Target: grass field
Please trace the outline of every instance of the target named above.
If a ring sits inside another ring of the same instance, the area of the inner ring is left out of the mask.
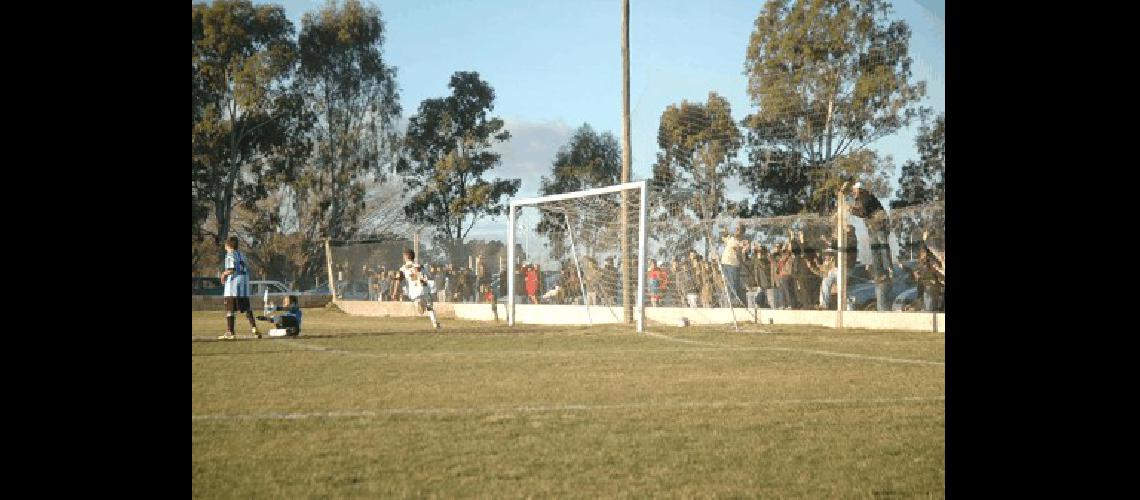
[[[634,335],[629,327],[520,327],[449,320],[437,336],[426,318],[360,318],[325,309],[306,310],[302,338],[192,342],[192,455],[194,498],[392,497],[581,497],[939,498],[944,496],[944,334],[747,325],[739,333],[723,327],[650,327],[650,335]],[[193,337],[216,337],[225,328],[222,312],[193,312]]]

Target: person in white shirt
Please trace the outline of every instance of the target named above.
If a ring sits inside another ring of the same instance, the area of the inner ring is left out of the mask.
[[[721,255],[720,262],[733,304],[739,303],[743,305],[744,303],[740,298],[739,266],[740,262],[738,252],[743,243],[744,230],[743,226],[738,226],[735,234],[726,234],[723,238],[724,244],[724,248]]]
[[[431,277],[421,265],[415,261],[415,252],[410,249],[404,249],[403,256],[405,263],[400,269],[404,279],[406,296],[415,303],[419,314],[427,311],[435,329],[441,329],[441,325],[432,306],[430,283]]]

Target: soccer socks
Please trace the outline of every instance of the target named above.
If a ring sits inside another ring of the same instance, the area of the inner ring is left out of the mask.
[[[227,330],[227,334],[232,335],[234,331],[235,317],[231,314],[226,315]]]
[[[437,313],[433,310],[429,310],[428,313],[433,325],[434,326],[438,326],[439,324],[436,314]]]

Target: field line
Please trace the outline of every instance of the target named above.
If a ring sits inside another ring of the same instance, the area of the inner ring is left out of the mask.
[[[652,337],[675,342],[679,342],[689,344],[734,349],[763,350],[793,352],[799,352],[819,355],[872,360],[898,363],[935,365],[944,366],[945,362],[884,357],[850,353],[781,347],[735,346],[730,345],[696,341],[671,337],[664,335],[646,332],[645,335]]]
[[[691,352],[744,351],[773,351],[796,352],[828,356],[909,364],[920,364],[944,366],[944,362],[875,356],[859,354],[784,347],[738,346],[682,339],[646,332],[646,335],[664,340],[707,347],[703,349],[653,350],[654,351],[629,349],[606,351],[543,351],[533,350],[521,351],[517,350],[507,351],[450,351],[428,352],[380,353],[353,351],[331,348],[316,344],[293,341],[283,342],[281,344],[302,349],[333,354],[379,358],[388,358],[400,356],[502,355],[504,356],[524,354],[539,355],[564,355],[623,354],[647,352]]]
[[[452,408],[398,408],[369,411],[290,413],[274,412],[242,415],[226,414],[214,414],[192,415],[192,420],[295,420],[313,418],[355,418],[406,415],[456,415],[475,414],[589,411],[625,409],[690,409],[747,407],[780,405],[847,404],[900,404],[920,402],[945,401],[945,396],[929,397],[876,398],[864,399],[803,399],[752,401],[678,402],[672,403],[635,403],[590,405],[586,404],[536,404],[511,406]]]

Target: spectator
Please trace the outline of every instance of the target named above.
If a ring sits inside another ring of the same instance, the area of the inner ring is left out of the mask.
[[[509,292],[508,287],[508,278],[507,266],[504,265],[500,267],[499,276],[498,296],[503,298],[505,301],[508,296]]]
[[[368,300],[376,300],[379,292],[378,281],[375,273],[367,266],[365,266],[364,272],[368,287]]]
[[[795,255],[793,254],[792,241],[787,241],[782,250],[776,258],[776,264],[777,286],[781,300],[781,306],[784,310],[798,307],[795,290],[795,283],[793,277],[793,268],[795,264]]]
[[[712,255],[705,265],[705,280],[708,287],[709,303],[709,307],[727,307],[724,303],[724,294],[727,293],[727,283],[724,276],[722,267],[716,255]]]
[[[753,256],[752,260],[753,270],[753,274],[758,291],[758,299],[762,298],[763,300],[756,300],[756,302],[763,302],[766,307],[775,308],[775,290],[772,284],[771,263],[771,259],[766,247],[761,244],[759,240],[753,241]]]
[[[536,276],[537,291],[536,296],[541,297],[545,296],[547,289],[545,282],[544,276],[540,264],[535,264],[532,266]]]
[[[740,264],[740,290],[744,297],[745,303],[748,308],[755,308],[755,297],[758,288],[755,274],[754,261],[755,256],[751,249],[751,243],[747,240],[741,240],[738,251],[738,255]]]
[[[538,281],[537,268],[533,265],[528,263],[523,270],[525,277],[525,282],[526,294],[533,304],[538,304],[537,296],[538,292]]]
[[[786,301],[783,296],[783,292],[779,285],[778,266],[779,261],[782,255],[782,246],[779,244],[773,244],[769,253],[769,266],[772,289],[772,297],[769,301],[770,307],[774,309],[782,309]]]
[[[879,200],[871,193],[865,190],[862,182],[856,182],[852,187],[852,193],[851,214],[863,219],[869,232],[871,252],[871,265],[874,278],[877,284],[889,281],[893,270],[893,262],[890,254],[888,222],[887,214]],[[840,195],[846,190],[846,181],[841,188]]]
[[[594,258],[588,256],[583,259],[585,263],[585,268],[583,269],[587,299],[587,305],[600,305],[600,288],[598,285],[598,277],[601,272]]]
[[[931,312],[941,310],[944,281],[944,275],[940,272],[941,264],[939,260],[926,246],[920,246],[916,267],[914,271],[914,278],[920,289],[923,306],[923,311]]]
[[[880,202],[874,195],[864,190],[861,182],[856,182],[852,187],[853,197],[851,211],[853,215],[863,218],[869,233],[871,252],[871,268],[875,286],[876,303],[878,311],[890,311],[888,292],[890,288],[894,265],[890,253],[888,220],[887,215]],[[847,188],[845,182],[839,193],[841,193]]]
[[[798,235],[802,261],[799,266],[799,275],[797,279],[797,286],[799,294],[799,302],[802,308],[818,309],[821,305],[819,299],[822,278],[819,274],[820,262],[818,253],[813,240],[805,240],[805,234],[801,231]]]
[[[730,299],[733,304],[738,303],[744,304],[739,295],[740,285],[739,273],[740,265],[738,253],[744,233],[744,229],[742,225],[738,225],[735,234],[728,234],[723,237],[724,247],[720,257],[720,262],[725,281],[725,285],[728,289]]]
[[[823,263],[818,267],[817,272],[823,279],[819,294],[819,302],[822,308],[826,310],[834,309],[836,306],[832,299],[832,287],[837,283],[838,271],[836,260],[836,250],[828,247],[825,251],[825,257]]]
[[[599,276],[600,299],[604,305],[614,306],[621,296],[622,278],[619,270],[615,265],[613,257],[607,257],[604,262],[604,265]],[[607,288],[602,284],[608,281],[614,283],[613,288]]]
[[[517,266],[513,278],[514,283],[515,303],[517,304],[526,302],[526,272],[529,267],[529,263],[523,264],[519,263]]]
[[[576,298],[580,296],[580,286],[578,280],[576,263],[571,259],[565,259],[561,265],[560,280],[561,288],[560,303],[565,304],[573,304],[578,302]]]
[[[489,285],[488,280],[488,271],[485,260],[482,255],[478,255],[475,260],[475,265],[474,274],[475,278],[474,283],[474,291],[483,296],[483,290],[485,285]],[[474,302],[478,302],[482,301],[482,297],[476,296],[473,300]]]
[[[937,249],[944,248],[944,244],[940,235],[931,236],[928,231],[924,231],[922,235],[923,242],[922,245],[926,249],[929,254],[935,258],[936,270],[943,276],[945,276],[945,252]]]
[[[659,267],[656,260],[650,259],[647,279],[648,285],[648,293],[652,307],[658,307],[667,288],[668,274],[665,270]]]
[[[698,296],[700,307],[712,307],[709,303],[710,298],[710,291],[707,278],[705,264],[702,260],[701,255],[694,251],[690,251],[689,255],[690,275],[692,281],[690,291]]]
[[[398,270],[391,271],[390,284],[390,292],[391,290],[390,300],[395,301],[402,301],[403,295],[402,290],[403,274]]]
[[[684,306],[694,308],[697,306],[698,292],[693,284],[692,273],[687,262],[675,257],[671,265],[675,283],[674,289],[678,297],[678,303]]]
[[[451,300],[458,302],[463,302],[468,301],[472,284],[466,269],[462,268],[456,270],[453,266],[449,265],[448,273],[450,279],[454,284],[454,289],[450,291]]]
[[[846,262],[845,263],[849,273],[857,264],[857,260],[858,238],[853,225],[848,224],[845,236],[846,240],[846,244],[844,250],[846,254],[845,258]]]

